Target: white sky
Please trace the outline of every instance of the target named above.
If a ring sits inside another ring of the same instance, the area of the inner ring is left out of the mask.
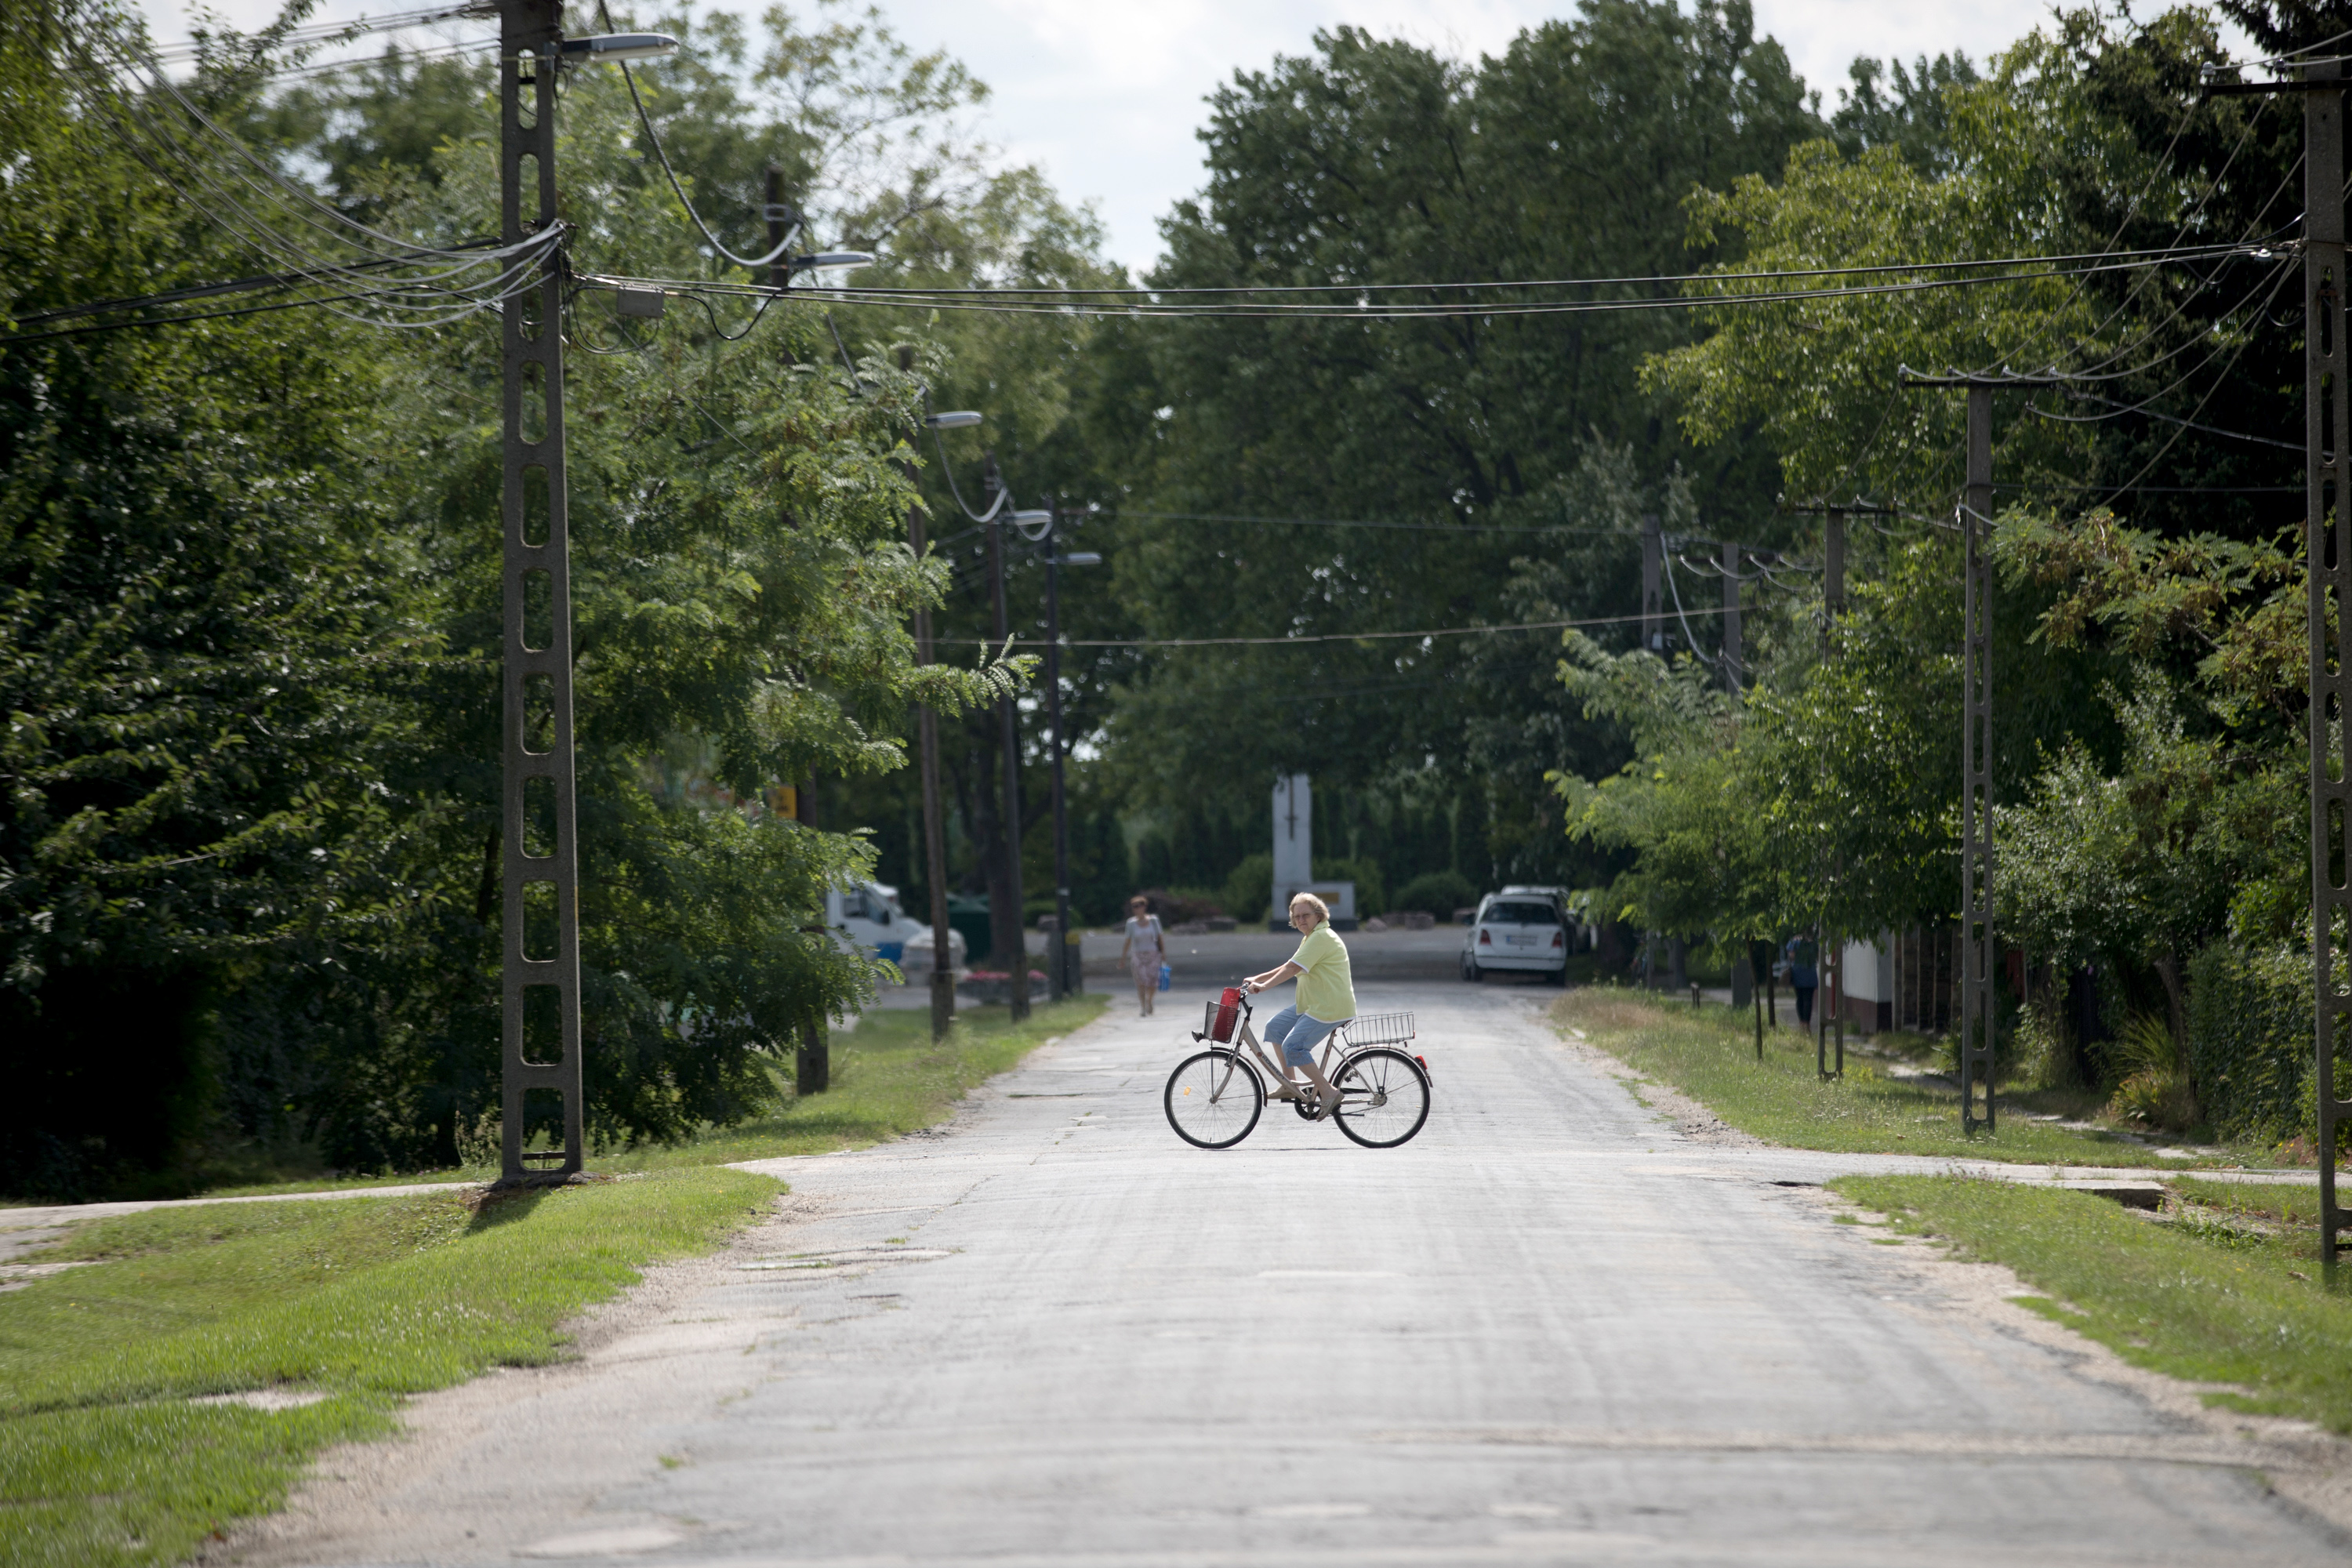
[[[1468,55],[1499,51],[1521,28],[1574,12],[1568,0],[881,0],[881,9],[911,46],[949,48],[995,90],[983,129],[1014,161],[1038,163],[1066,199],[1093,202],[1108,226],[1110,256],[1139,271],[1160,253],[1156,219],[1201,184],[1201,148],[1193,134],[1203,118],[1202,98],[1239,68],[1263,68],[1275,55],[1307,52],[1316,29],[1347,23]],[[1854,55],[1912,57],[1959,48],[1979,62],[2049,15],[2043,0],[1970,0],[1966,4],[1899,4],[1890,0],[1755,0],[1758,31],[1777,37],[1829,108]],[[145,0],[144,8],[161,42],[186,36],[188,0]],[[422,0],[321,0],[314,20],[414,9]],[[276,14],[276,0],[209,0],[209,6],[233,26],[250,28]],[[702,8],[756,14],[762,0],[708,0]]]

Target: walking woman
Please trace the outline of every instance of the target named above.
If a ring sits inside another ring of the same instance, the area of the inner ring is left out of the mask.
[[[1160,920],[1149,912],[1149,900],[1140,895],[1130,899],[1121,954],[1132,972],[1138,994],[1141,1016],[1151,1016],[1160,972],[1164,960],[1164,936]]]
[[[1818,946],[1808,934],[1801,932],[1789,940],[1785,947],[1800,1025],[1809,1027],[1811,1024],[1815,994],[1818,987]]]

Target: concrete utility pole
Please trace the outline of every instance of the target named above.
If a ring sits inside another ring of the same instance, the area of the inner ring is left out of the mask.
[[[1845,509],[1832,507],[1825,510],[1824,523],[1824,606],[1827,618],[1842,615],[1845,607]]]
[[[2343,194],[2345,136],[2343,59],[2315,58],[2302,66],[2301,79],[2265,82],[2205,82],[2207,97],[2300,92],[2305,103],[2306,519],[2310,833],[2315,1006],[2315,1085],[2320,1173],[2319,1216],[2323,1262],[2336,1261],[2339,1232],[2352,1226],[2352,1216],[2337,1202],[2336,1147],[2340,1128],[2352,1115],[2352,1100],[2338,1096],[2334,1076],[2339,1030],[2352,994],[2334,982],[2337,949],[2344,931],[2352,929],[2352,888],[2338,879],[2334,838],[2352,828],[2352,615],[2341,615],[2332,644],[2327,628],[2328,605],[2352,604],[2352,517],[2347,517],[2343,456],[2352,437],[2352,405],[2347,399],[2346,305],[2347,224]],[[2330,726],[2341,726],[2340,739],[2331,745]]]
[[[1991,713],[1990,530],[1993,514],[1990,387],[1975,384],[1968,386],[1966,496],[1964,505],[1963,762],[1961,1084],[1964,1132],[1971,1129],[1978,1085],[1982,1087],[1984,1127],[1995,1130],[1995,1029],[1993,970],[1998,955],[1993,922],[1994,854],[1990,790]]]
[[[1844,1034],[1843,977],[1843,941],[1824,923],[1822,941],[1820,986],[1816,994],[1828,1004],[1816,1011],[1817,1076],[1823,1079],[1843,1077]],[[1845,515],[1843,508],[1830,507],[1824,515],[1824,641],[1832,636],[1832,625],[1845,610]],[[1833,871],[1836,879],[1843,880],[1843,852]],[[1832,1033],[1834,1037],[1834,1066],[1828,1059]]]
[[[1029,1016],[1028,971],[1025,946],[1021,856],[1020,759],[1017,712],[1010,695],[999,699],[1003,769],[1003,803],[1000,816],[1003,828],[1005,881],[1010,890],[1011,968],[1009,1002],[1011,1019],[1017,1023]],[[1003,541],[1004,506],[989,506],[988,542],[995,638],[1001,649],[1010,637]],[[985,457],[984,492],[992,502],[1003,487],[1001,472],[992,452]],[[995,935],[1000,943],[1006,939],[1000,931]]]
[[[936,712],[926,704],[917,710],[926,873],[933,947],[930,1000],[931,1034],[936,1043],[951,1028],[955,1011],[955,980],[952,960],[952,931],[949,921],[946,856]],[[931,616],[928,608],[918,610],[913,621],[919,664],[928,666],[935,662]],[[911,552],[919,562],[926,552],[926,514],[919,499],[909,508],[908,534]],[[914,352],[911,346],[901,346],[897,355],[901,373],[912,373]],[[916,464],[909,458],[904,468],[911,487],[916,478]]]
[[[766,169],[764,216],[770,250],[778,257],[769,268],[771,288],[782,291],[789,287],[791,267],[781,252],[790,230],[798,221],[798,215],[785,201],[783,170],[772,165]]]
[[[2339,1096],[2334,1076],[2339,1032],[2352,995],[2334,979],[2338,946],[2352,925],[2352,889],[2340,871],[2333,840],[2352,829],[2352,533],[2343,463],[2352,432],[2352,397],[2347,396],[2347,226],[2343,194],[2345,134],[2342,61],[2326,58],[2304,67],[2305,127],[2306,437],[2311,845],[2315,1034],[2314,1063],[2320,1176],[2319,1214],[2323,1261],[2335,1263],[2340,1231],[2352,1222],[2337,1199],[2336,1149],[2339,1127],[2352,1115],[2352,1100]],[[2327,621],[2330,604],[2340,608],[2332,643]],[[2331,722],[2342,731],[2331,742]]]
[[[1661,589],[1663,546],[1659,516],[1650,513],[1642,518],[1642,647],[1664,658],[1665,651]]]
[[[1058,1001],[1070,990],[1067,962],[1070,912],[1067,828],[1064,763],[1066,742],[1060,676],[1060,627],[1058,613],[1058,584],[1061,563],[1059,530],[1064,510],[1057,495],[1046,539],[1047,590],[1047,631],[1046,670],[1051,742],[1051,796],[1055,911],[1055,928],[1049,941],[1048,999]]]
[[[503,305],[501,969],[502,1077],[502,1181],[578,1173],[584,1163],[572,646],[563,417],[561,260],[551,253],[539,285],[508,299]],[[500,32],[501,239],[510,247],[557,221],[556,76],[560,56],[560,0],[498,0]],[[560,1102],[562,1149],[525,1152],[533,1096],[552,1093]]]
[[[1999,960],[1992,917],[1994,861],[1990,765],[1992,746],[1990,642],[1991,581],[1989,550],[1994,507],[1991,446],[1991,392],[1997,388],[2029,389],[2063,384],[2059,378],[2010,374],[1919,375],[1899,365],[1897,384],[1906,387],[1959,388],[1968,392],[1966,488],[1959,518],[1964,542],[1964,568],[1961,902],[1959,929],[1960,1058],[1964,1132],[1974,1131],[1979,1087],[1985,1130],[1994,1131],[1995,994],[1993,968]]]

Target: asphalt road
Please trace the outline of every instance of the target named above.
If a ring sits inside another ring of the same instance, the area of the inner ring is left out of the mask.
[[[1363,1005],[1416,1008],[1438,1098],[1426,1131],[1401,1151],[1368,1152],[1276,1106],[1239,1149],[1210,1154],[1177,1142],[1158,1097],[1202,994],[1177,994],[1148,1023],[1120,1008],[992,1086],[947,1130],[860,1153],[766,1163],[793,1184],[783,1213],[728,1254],[657,1272],[635,1298],[590,1324],[575,1364],[499,1374],[415,1403],[407,1441],[338,1451],[285,1515],[215,1555],[264,1564],[490,1563],[529,1559],[670,1564],[1346,1565],[1365,1564],[2340,1564],[2352,1557],[2340,1445],[2288,1426],[2222,1415],[2005,1301],[2014,1280],[1846,1224],[1812,1183],[1843,1169],[1921,1166],[1685,1139],[1539,1020],[1545,989],[1371,982]]]

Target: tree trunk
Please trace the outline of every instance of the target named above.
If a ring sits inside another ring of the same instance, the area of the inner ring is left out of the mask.
[[[2188,1037],[2184,991],[2177,953],[2168,947],[2158,952],[2154,965],[2167,993],[2169,1025],[2178,1060],[2185,1066],[2188,1060]]]

